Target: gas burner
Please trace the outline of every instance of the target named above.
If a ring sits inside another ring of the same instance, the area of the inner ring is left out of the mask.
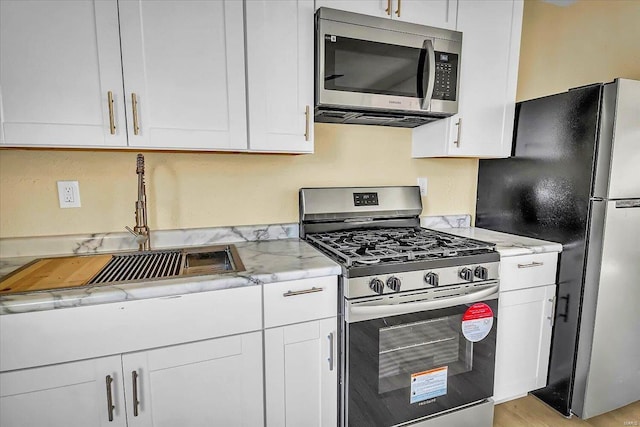
[[[434,259],[459,256],[481,249],[493,249],[493,245],[487,243],[461,237],[434,230],[419,228],[399,227],[401,228],[381,228],[338,231],[308,234],[307,239],[340,259],[347,267],[358,264],[375,264]]]

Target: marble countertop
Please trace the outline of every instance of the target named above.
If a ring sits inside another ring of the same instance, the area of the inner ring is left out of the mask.
[[[341,274],[340,266],[305,242],[296,238],[234,242],[246,270],[241,272],[195,277],[161,280],[114,285],[101,285],[17,294],[0,295],[0,315],[55,309],[150,298],[265,284],[276,282]],[[33,260],[40,257],[14,257],[0,259],[0,277]]]
[[[551,252],[562,252],[562,245],[558,243],[541,240],[510,234],[480,228],[472,227],[462,227],[460,228],[451,228],[443,231],[460,236],[484,241],[496,244],[496,248],[502,257],[515,256]]]

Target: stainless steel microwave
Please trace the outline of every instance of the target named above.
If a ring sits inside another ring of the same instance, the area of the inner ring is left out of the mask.
[[[337,10],[323,7],[316,10],[315,99],[315,122],[370,124],[404,127],[414,127],[455,114],[458,110],[462,36],[461,32],[409,23]]]

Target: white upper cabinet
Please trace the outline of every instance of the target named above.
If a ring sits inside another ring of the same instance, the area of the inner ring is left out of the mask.
[[[129,145],[137,147],[180,149],[245,149],[247,145],[244,64],[243,3],[237,0],[211,1],[200,2],[128,0],[119,2],[125,98],[127,105]],[[133,105],[135,95],[137,106]]]
[[[511,149],[523,7],[523,0],[488,0],[484,1],[460,0],[458,4],[457,29],[463,33],[460,86],[459,113],[449,118],[413,129],[413,157],[509,157]]]
[[[116,1],[73,0],[69,1],[21,1],[1,0],[0,5],[0,143],[9,146],[72,146],[110,147],[127,146],[122,84],[122,76],[118,30],[118,13]]]
[[[456,25],[456,12],[458,0],[341,0],[315,0],[316,8],[321,7],[325,7],[374,16],[389,18],[402,21],[431,26],[450,29],[455,29]]]
[[[249,150],[256,151],[313,152],[314,62],[314,13],[313,2],[308,0],[252,0],[246,2],[247,71],[249,132]]]

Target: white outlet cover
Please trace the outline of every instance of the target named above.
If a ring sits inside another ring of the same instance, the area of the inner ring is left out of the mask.
[[[57,181],[58,193],[59,202],[60,208],[77,208],[81,207],[79,187],[78,181]]]
[[[420,192],[421,196],[426,196],[427,194],[427,178],[425,177],[421,177],[417,178],[417,184],[420,188]]]

